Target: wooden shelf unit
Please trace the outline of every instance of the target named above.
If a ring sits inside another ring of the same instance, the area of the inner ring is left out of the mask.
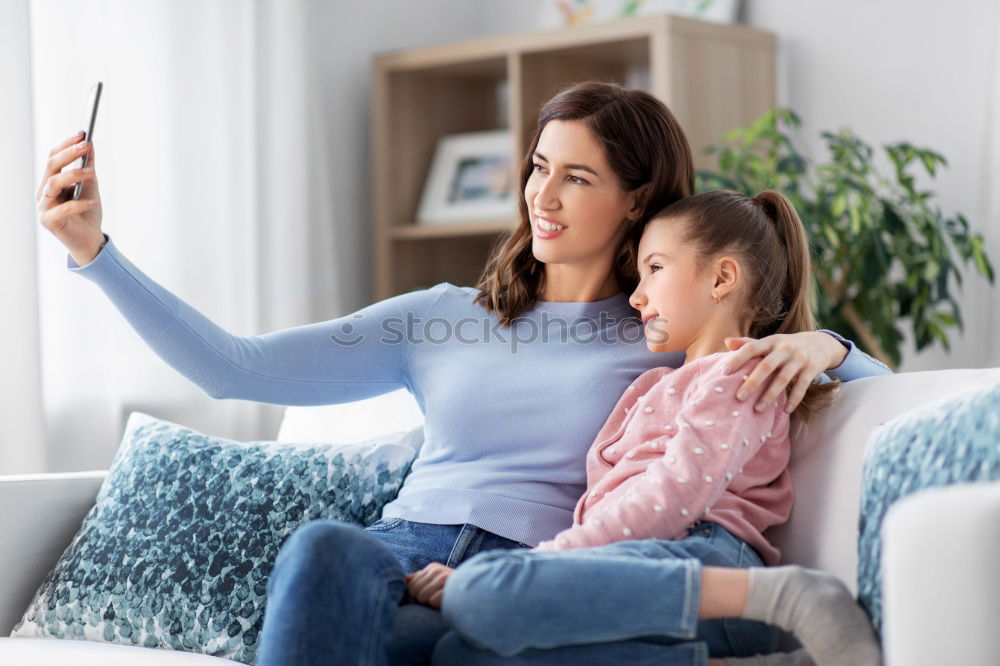
[[[589,26],[543,30],[376,54],[373,58],[371,139],[375,299],[379,300],[446,281],[459,285],[474,285],[491,250],[518,223],[517,219],[433,225],[415,225],[416,212],[439,138],[454,133],[502,129],[511,129],[514,139],[513,180],[518,189],[518,171],[542,104],[562,88],[581,80],[597,79],[645,89],[665,102],[682,125],[694,151],[696,169],[715,166],[703,150],[732,128],[746,124],[776,104],[774,35],[740,25],[721,24],[668,15],[614,20]]]

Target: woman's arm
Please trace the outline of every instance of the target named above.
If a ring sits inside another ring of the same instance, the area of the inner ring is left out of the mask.
[[[840,363],[825,370],[826,374],[833,378],[846,382],[861,378],[872,376],[893,374],[892,370],[882,362],[859,349],[852,341],[831,330],[825,329],[818,330],[827,334],[839,341],[842,346],[846,348],[846,353]]]
[[[716,503],[747,462],[754,457],[765,443],[787,437],[789,415],[775,408],[762,412],[738,408],[733,396],[742,383],[740,375],[724,375],[719,365],[712,365],[698,381],[698,386],[676,414],[673,431],[650,438],[647,433],[625,434],[614,446],[619,457],[612,468],[587,491],[580,501],[586,506],[580,522],[535,547],[535,551],[559,550],[603,545],[617,541],[639,539],[677,539]],[[755,358],[748,363],[749,368],[761,361]],[[656,391],[656,401],[667,398]]]
[[[756,403],[748,403],[760,409],[766,408],[794,382],[794,386],[785,405],[786,412],[794,411],[802,399],[810,383],[817,377],[829,371],[835,378],[846,381],[877,375],[893,374],[887,366],[858,349],[852,342],[833,332],[825,330],[785,334],[776,334],[760,339],[746,337],[726,338],[727,348],[737,350],[729,364],[728,372],[738,372],[746,362],[755,357],[763,357],[762,362],[750,373],[737,397],[742,402],[773,376],[762,398]]]
[[[214,398],[232,398],[284,405],[320,405],[358,400],[401,388],[408,383],[407,361],[410,342],[403,327],[407,313],[422,317],[444,293],[445,284],[380,301],[343,317],[254,336],[240,336],[229,333],[144,274],[119,252],[106,233],[106,243],[91,262],[81,266],[68,254],[66,268],[96,283],[145,342],[166,362]]]

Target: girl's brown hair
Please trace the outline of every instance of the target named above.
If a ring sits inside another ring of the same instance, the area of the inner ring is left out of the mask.
[[[674,202],[691,195],[694,188],[694,170],[690,146],[677,120],[662,102],[649,93],[610,82],[585,81],[562,90],[541,108],[535,129],[521,165],[518,201],[519,225],[493,251],[476,285],[480,292],[474,301],[495,313],[502,326],[509,327],[518,316],[535,305],[543,273],[543,264],[532,254],[532,234],[529,212],[522,193],[533,170],[532,157],[543,129],[551,120],[582,120],[601,144],[623,190],[630,192],[648,183],[650,187],[643,200],[640,214],[633,220],[613,261],[613,272],[622,291],[630,294],[638,284],[637,257],[638,241],[651,214]]]
[[[818,330],[813,304],[814,283],[808,238],[804,226],[793,205],[786,197],[774,190],[763,191],[752,198],[731,190],[719,190],[699,194],[671,204],[653,216],[651,223],[671,220],[682,224],[680,238],[697,248],[700,266],[704,267],[710,259],[720,253],[732,254],[738,260],[746,278],[738,294],[740,326],[749,327],[748,337],[760,338],[775,334]],[[795,412],[806,423],[813,412],[829,403],[840,382],[836,380],[822,384],[812,383]]]

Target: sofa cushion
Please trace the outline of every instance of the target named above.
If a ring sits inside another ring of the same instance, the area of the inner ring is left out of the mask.
[[[79,639],[198,652],[252,664],[265,603],[267,578],[282,541],[301,523],[320,518],[337,519],[366,526],[380,517],[383,505],[395,498],[414,456],[414,448],[400,444],[302,445],[267,442],[243,442],[212,436],[135,411],[128,420],[122,442],[94,504],[74,538],[41,585],[11,636]]]
[[[419,449],[422,443],[424,415],[415,398],[407,389],[403,388],[353,402],[314,406],[286,406],[276,440],[282,442],[354,442],[376,438],[392,438],[407,432],[406,443]]]

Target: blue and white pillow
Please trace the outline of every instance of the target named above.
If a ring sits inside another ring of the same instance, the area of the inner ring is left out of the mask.
[[[881,635],[883,626],[881,571],[881,529],[890,507],[901,498],[931,487],[973,482],[997,482],[1000,475],[1000,383],[963,391],[907,412],[891,420],[873,437],[863,461],[862,493],[859,514],[858,569],[857,573],[858,601],[868,613],[877,632]]]
[[[395,443],[365,443],[353,445],[301,445],[259,441],[243,442],[212,436],[138,412],[132,412],[108,475],[77,534],[44,580],[11,636],[77,639],[198,652],[252,664],[263,618],[268,576],[282,542],[298,526],[314,519],[338,519],[365,527],[379,518],[384,505],[395,498],[416,453],[412,447]]]

